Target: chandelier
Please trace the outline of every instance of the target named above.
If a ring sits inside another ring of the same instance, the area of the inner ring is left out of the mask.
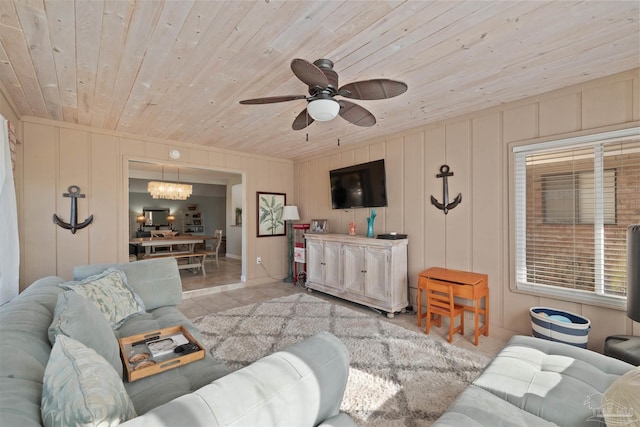
[[[150,181],[148,184],[148,191],[153,199],[183,200],[185,200],[191,196],[192,192],[192,185],[188,184],[173,183],[167,182]]]
[[[192,193],[192,184],[186,184],[176,183],[157,181],[150,181],[148,184],[148,191],[153,199],[182,200],[188,199]],[[164,165],[162,171],[162,176],[164,180]],[[179,179],[179,169],[178,171],[178,181]]]

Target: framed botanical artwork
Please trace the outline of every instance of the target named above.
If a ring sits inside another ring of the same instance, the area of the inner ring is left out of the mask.
[[[257,237],[280,236],[285,236],[285,223],[282,219],[283,213],[283,209],[286,203],[286,194],[280,193],[257,192]]]
[[[328,220],[324,219],[314,219],[311,221],[310,232],[313,233],[328,233]]]

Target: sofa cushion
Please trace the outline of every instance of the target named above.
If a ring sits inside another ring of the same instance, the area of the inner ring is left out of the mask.
[[[166,403],[177,397],[194,391],[229,373],[229,369],[207,353],[204,359],[142,379],[132,382],[126,382],[125,387],[134,404],[138,414],[142,414],[153,408]],[[148,312],[130,319],[116,332],[119,338],[179,325],[184,326],[198,341],[202,342],[201,334],[184,316],[175,306],[167,306],[148,311]]]
[[[122,379],[123,369],[118,341],[108,321],[95,304],[74,291],[65,291],[59,294],[54,314],[54,318],[48,330],[49,340],[53,346],[56,340],[56,336],[60,334],[70,337],[80,342],[84,345],[94,350],[111,364]]]
[[[42,420],[46,427],[98,426],[113,426],[137,416],[133,405],[124,388],[122,381],[110,364],[93,350],[73,339],[62,335],[58,335],[44,374],[41,406]]]
[[[134,262],[114,264],[99,264],[79,266],[74,268],[74,280],[83,280],[90,276],[98,274],[109,268],[115,268],[124,272],[132,289],[140,296],[148,311],[159,307],[171,305],[178,305],[182,299],[182,284],[176,258],[163,258],[143,260]]]
[[[626,425],[633,425],[633,422],[640,423],[640,367],[636,367],[620,377],[605,391],[602,412],[606,422],[607,426]]]
[[[445,413],[431,427],[495,427],[507,425],[511,427],[554,426],[557,425],[536,416],[509,403],[495,395],[472,384],[463,391],[449,407]]]
[[[174,306],[168,306],[150,310],[132,318],[127,321],[115,332],[118,338],[127,337],[160,329],[177,326],[184,326],[198,341],[202,340],[201,334],[195,326]]]
[[[95,304],[109,321],[113,329],[118,329],[127,319],[138,314],[145,312],[145,306],[140,298],[127,284],[127,278],[123,272],[114,268],[110,268],[99,274],[80,281],[67,282],[60,285],[62,288],[76,292],[88,299]]]
[[[568,426],[583,426],[588,419],[600,416],[598,408],[593,408],[585,403],[589,396],[601,394],[621,375],[630,369],[631,365],[588,350],[561,343],[523,336],[515,336],[487,367],[473,384],[490,392],[521,409],[559,425]]]
[[[344,416],[335,418],[337,424],[330,424],[329,418],[337,416],[347,381],[349,369],[349,358],[347,349],[336,337],[327,332],[323,332],[261,359],[212,383],[151,410],[130,421],[125,425],[133,427],[147,427],[161,422],[163,426],[211,427],[218,426],[252,427],[257,426],[316,426],[326,419],[330,426],[354,426],[345,422]]]
[[[0,308],[0,390],[9,392],[0,392],[0,425],[28,427],[41,425],[40,403],[44,371],[52,348],[47,335],[47,329],[51,323],[58,296],[63,290],[57,286],[65,279],[51,276],[37,280],[11,301]]]
[[[214,359],[211,355],[207,354],[203,359],[132,382],[125,382],[125,388],[138,414],[143,414],[176,398],[194,392],[231,372],[227,367]]]
[[[325,420],[320,424],[316,427],[357,427],[357,425],[349,415],[345,413],[340,413],[336,415]]]

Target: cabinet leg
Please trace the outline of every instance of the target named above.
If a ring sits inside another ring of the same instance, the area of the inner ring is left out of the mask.
[[[393,319],[395,316],[395,314],[391,312],[387,313],[386,315],[389,319]]]

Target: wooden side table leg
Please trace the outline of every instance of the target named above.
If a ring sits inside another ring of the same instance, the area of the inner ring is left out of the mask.
[[[422,298],[422,290],[418,285],[418,292],[417,297],[418,295],[417,302],[417,326],[421,328],[422,320],[421,306]]]
[[[484,318],[485,322],[485,336],[489,337],[489,294],[485,295],[485,314]]]
[[[474,302],[474,335],[475,339],[474,342],[475,346],[478,346],[479,342],[479,299],[475,301]]]

